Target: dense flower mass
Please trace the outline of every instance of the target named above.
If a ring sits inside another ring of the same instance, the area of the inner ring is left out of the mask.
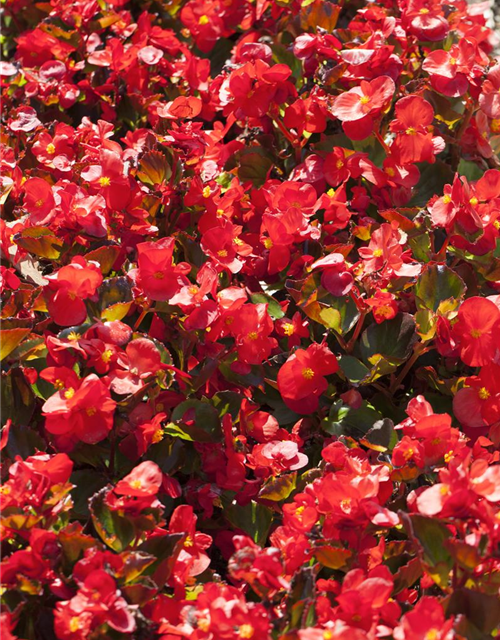
[[[0,442],[1,635],[6,640],[483,640],[500,635],[500,60],[494,59],[500,39],[486,22],[483,5],[468,5],[465,0],[308,0],[4,0],[0,84],[3,128],[0,143],[0,247],[2,419]]]

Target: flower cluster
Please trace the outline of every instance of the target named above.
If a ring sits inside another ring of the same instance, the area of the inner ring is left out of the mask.
[[[204,0],[48,0],[5,0],[0,71],[3,129],[0,141],[0,254],[2,400],[0,517],[2,633],[6,640],[105,640],[157,638],[161,640],[480,640],[500,634],[500,61],[493,56],[500,41],[479,9],[460,0]]]

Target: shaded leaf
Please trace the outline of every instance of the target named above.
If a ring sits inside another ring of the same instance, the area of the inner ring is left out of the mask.
[[[401,362],[407,358],[411,353],[413,345],[418,340],[415,329],[415,321],[411,314],[405,313],[400,313],[394,318],[379,324],[374,323],[367,328],[362,334],[359,347],[363,361],[374,365],[374,356],[380,356],[393,362]]]
[[[265,544],[273,517],[273,513],[271,509],[254,501],[252,501],[244,506],[236,504],[232,505],[225,510],[225,515],[229,522],[235,527],[243,531],[252,538],[252,540],[261,546]]]
[[[105,503],[105,498],[111,489],[111,485],[102,489],[89,500],[89,507],[94,527],[98,534],[105,544],[118,553],[126,549],[135,537],[133,525],[128,518],[120,516],[117,512],[111,511]]]
[[[427,266],[416,282],[415,287],[416,302],[419,309],[428,309],[438,313],[443,302],[448,301],[452,301],[452,308],[457,306],[460,299],[464,296],[466,289],[464,282],[457,274],[444,264],[433,264]]]
[[[297,476],[296,471],[295,472],[277,477],[273,477],[267,480],[262,487],[259,493],[259,498],[274,501],[286,500],[294,490],[296,486],[296,480]]]

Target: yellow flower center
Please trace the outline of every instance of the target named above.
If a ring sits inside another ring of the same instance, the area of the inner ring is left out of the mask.
[[[373,256],[376,257],[382,257],[383,253],[383,250],[379,248],[380,249],[375,249],[373,252]]]
[[[439,637],[440,633],[438,629],[434,628],[432,628],[427,632],[425,636],[425,640],[437,640]]]
[[[206,618],[199,618],[197,622],[197,628],[201,630],[203,632],[207,632],[209,629],[210,625],[210,621]]]
[[[192,295],[194,295],[198,293],[199,289],[197,286],[193,286],[189,287],[189,293]]]
[[[158,272],[154,273],[154,278],[158,280],[162,280],[163,279],[165,274],[161,271],[156,271]]]
[[[152,440],[153,443],[157,443],[161,441],[162,441],[163,437],[164,437],[164,433],[162,429],[157,429],[153,435]]]
[[[112,351],[108,349],[109,350],[106,350],[102,353],[101,358],[103,362],[108,363],[110,360],[112,356]]]
[[[490,128],[493,133],[500,133],[500,119],[493,119],[490,124]]]
[[[75,389],[71,387],[64,392],[64,397],[67,399],[71,399],[75,394]]]
[[[46,148],[47,153],[51,155],[54,154],[56,149],[54,144],[53,143],[49,143]]]
[[[96,408],[92,407],[88,407],[86,410],[87,415],[90,417],[91,417],[96,414]]]
[[[414,454],[414,450],[411,448],[410,448],[406,450],[403,455],[404,459],[408,461],[408,460],[412,458]]]
[[[81,336],[82,335],[78,333],[73,331],[68,334],[67,339],[70,341],[76,341],[80,340]]]
[[[479,338],[482,334],[482,332],[478,329],[472,329],[470,332],[471,337],[475,338],[475,339]]]
[[[254,629],[252,625],[248,624],[244,624],[239,627],[239,637],[243,639],[249,639],[253,637],[254,635]]]
[[[233,239],[234,244],[238,245],[239,246],[243,245],[243,241],[239,238],[237,237]]]
[[[69,624],[69,628],[71,633],[74,633],[80,629],[80,617],[78,616],[73,616],[70,620]]]
[[[210,188],[211,187],[207,186],[203,188],[202,194],[204,198],[208,198],[210,196],[211,192]]]
[[[429,9],[427,8],[421,8],[419,12],[420,14],[424,15],[429,13]]]
[[[227,250],[223,249],[224,250],[219,250],[217,253],[218,256],[222,258],[226,258],[228,255],[228,254]]]
[[[35,204],[36,207],[38,208],[42,207],[43,203],[43,200],[41,199],[39,199]]]
[[[478,199],[476,197],[472,197],[469,201],[471,205],[476,206],[478,203]]]
[[[449,204],[451,201],[452,200],[450,195],[447,194],[443,196],[443,203],[445,204]]]
[[[369,103],[370,99],[370,97],[366,96],[361,96],[359,101],[360,101],[361,104],[365,104]]]
[[[485,388],[487,387],[481,387],[478,392],[480,399],[485,400],[489,398],[490,396],[490,392]]]
[[[457,60],[453,57],[451,57],[449,61],[449,63],[451,66],[455,66],[457,64]]]
[[[395,175],[395,170],[391,167],[387,167],[385,170],[386,174],[392,177]]]
[[[263,241],[264,247],[269,250],[270,249],[273,247],[273,243],[271,239],[269,238],[265,238]]]
[[[416,130],[412,127],[410,127],[406,129],[406,134],[409,135],[414,135],[416,134]]]
[[[291,323],[285,323],[283,326],[283,330],[285,334],[285,335],[290,336],[294,333],[294,325]]]
[[[313,378],[315,374],[313,370],[310,368],[304,368],[302,372],[304,379],[309,380]]]
[[[254,341],[258,339],[258,333],[254,331],[248,333],[247,338],[250,340]]]
[[[203,15],[199,18],[198,23],[200,25],[205,25],[209,23],[209,19],[207,15]]]
[[[343,499],[340,503],[342,510],[346,511],[350,509],[352,501],[350,498],[346,498],[348,499]]]
[[[109,186],[111,182],[110,178],[106,176],[102,176],[99,180],[99,183],[101,187],[105,187]]]
[[[4,495],[9,495],[11,492],[11,487],[7,485],[5,485],[0,488],[0,493]]]
[[[338,160],[336,163],[336,165],[337,169],[341,169],[344,165],[344,162],[342,160]]]
[[[142,488],[142,482],[140,479],[136,479],[130,482],[130,486],[135,489],[139,489]]]
[[[387,317],[392,314],[393,309],[389,306],[387,305],[383,305],[376,309],[376,314],[380,316]]]
[[[184,543],[184,547],[192,547],[194,544],[192,537],[188,535],[185,540]]]

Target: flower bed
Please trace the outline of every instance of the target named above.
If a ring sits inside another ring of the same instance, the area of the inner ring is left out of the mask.
[[[480,11],[461,0],[338,1],[312,0],[53,0],[41,3],[7,0],[4,6],[3,60],[0,64],[4,125],[1,142],[2,414],[1,562],[3,639],[306,640],[485,640],[500,632],[500,162],[500,66],[492,56],[499,40]]]

